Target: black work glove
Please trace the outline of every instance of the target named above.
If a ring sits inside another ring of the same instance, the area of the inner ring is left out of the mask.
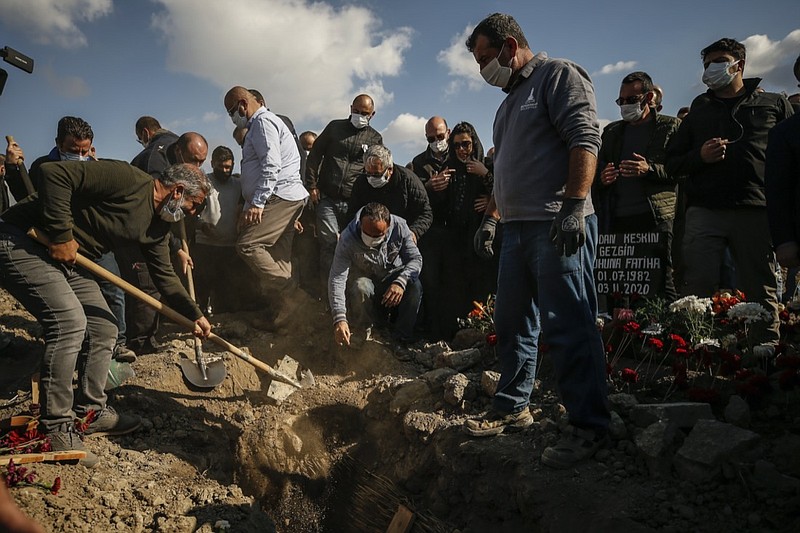
[[[551,227],[550,233],[550,237],[556,245],[556,250],[559,255],[569,256],[577,253],[578,249],[584,244],[586,239],[585,232],[585,226],[584,211],[585,199],[567,198],[563,200],[561,209],[557,214]]]
[[[487,259],[491,259],[493,256],[493,251],[492,247],[495,236],[497,221],[496,219],[488,215],[484,215],[481,225],[474,235],[473,244],[475,253],[482,258]]]

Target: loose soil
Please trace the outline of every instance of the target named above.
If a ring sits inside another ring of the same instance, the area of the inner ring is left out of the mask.
[[[287,354],[314,371],[317,386],[295,392],[279,406],[267,398],[268,376],[206,342],[205,354],[224,358],[229,376],[212,391],[194,389],[183,378],[178,361],[194,355],[190,336],[167,324],[162,331],[163,352],[140,357],[132,366],[137,375],[109,393],[111,406],[143,416],[145,427],[132,435],[116,438],[88,437],[86,446],[101,458],[95,469],[71,465],[41,464],[31,465],[44,483],[60,476],[64,485],[57,496],[32,487],[11,489],[20,507],[49,531],[211,532],[386,531],[401,503],[416,513],[412,531],[516,532],[521,531],[797,531],[800,524],[800,495],[797,490],[777,492],[753,488],[747,477],[736,473],[702,485],[681,481],[673,473],[653,478],[631,439],[618,440],[597,458],[564,472],[546,468],[538,460],[544,447],[556,441],[563,415],[545,363],[532,403],[538,422],[522,432],[485,439],[471,439],[461,432],[462,421],[487,409],[491,400],[479,387],[481,371],[494,365],[493,354],[480,335],[459,335],[453,350],[478,345],[484,354],[480,364],[462,372],[471,380],[457,406],[443,401],[443,380],[456,372],[430,371],[441,344],[404,351],[379,342],[361,342],[351,349],[332,346],[330,320],[319,303],[288,331],[277,335],[248,327],[253,314],[214,315],[215,332],[271,365]],[[0,290],[0,326],[15,339],[0,357],[0,381],[6,402],[0,413],[3,418],[26,411],[30,376],[43,352],[39,325],[6,293]],[[774,406],[754,413],[753,429],[772,443],[800,433],[797,404]]]

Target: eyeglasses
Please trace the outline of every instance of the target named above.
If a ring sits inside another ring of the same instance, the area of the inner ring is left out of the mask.
[[[445,140],[446,134],[447,133],[441,133],[434,136],[427,136],[426,139],[429,143],[439,140],[440,141]]]
[[[237,111],[240,101],[237,101],[230,109],[226,109],[227,112],[229,117],[230,117]]]
[[[636,95],[625,98],[620,97],[614,101],[619,106],[633,104],[641,102],[644,97],[646,93]]]
[[[469,149],[473,146],[471,141],[463,141],[461,142],[454,142],[453,145],[456,149]]]

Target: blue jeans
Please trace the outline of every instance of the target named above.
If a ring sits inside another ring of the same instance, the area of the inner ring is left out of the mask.
[[[320,249],[320,274],[323,287],[327,287],[331,267],[340,232],[346,226],[349,221],[345,220],[348,210],[348,204],[346,200],[338,200],[324,195],[316,206],[317,236]]]
[[[125,298],[125,294],[123,290],[109,281],[98,279],[97,281],[101,291],[111,311],[116,319],[118,330],[116,344],[125,346],[126,342]],[[100,257],[94,262],[118,277],[121,277],[120,270],[113,252],[108,252],[100,256]]]
[[[76,416],[83,417],[90,410],[101,411],[106,405],[105,387],[117,332],[116,321],[101,293],[97,283],[88,273],[79,268],[56,262],[49,257],[48,249],[30,239],[20,230],[6,223],[0,223],[0,284],[36,318],[43,328],[45,348],[41,366],[41,424],[45,433],[64,429]],[[78,371],[77,389],[73,392],[73,372]]]
[[[577,254],[567,257],[558,255],[549,236],[552,221],[509,222],[503,225],[503,240],[498,278],[498,289],[494,317],[498,340],[497,351],[501,367],[501,376],[494,399],[494,409],[506,413],[516,412],[528,406],[536,372],[539,334],[549,346],[560,395],[569,415],[570,423],[581,428],[605,431],[609,421],[605,359],[601,336],[596,325],[597,305],[593,274],[594,257],[597,240],[597,220],[594,214],[586,217],[586,243]]]
[[[353,323],[368,327],[377,322],[379,318],[377,311],[384,294],[393,280],[374,281],[367,276],[356,277],[348,286],[347,306]],[[409,341],[413,339],[416,320],[422,297],[422,286],[419,279],[408,280],[401,302],[397,307],[397,315],[394,325],[394,336],[403,341]],[[384,308],[388,314],[389,310]]]

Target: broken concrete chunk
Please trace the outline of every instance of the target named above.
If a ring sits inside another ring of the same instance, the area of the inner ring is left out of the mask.
[[[481,389],[486,396],[493,397],[496,391],[500,378],[500,373],[493,371],[487,370],[482,373],[481,378]]]
[[[608,399],[611,409],[620,413],[623,415],[627,415],[634,406],[638,405],[638,401],[634,395],[624,393],[608,394]]]
[[[438,368],[427,372],[419,376],[426,381],[431,388],[436,389],[442,387],[448,379],[457,373],[454,369],[446,367],[444,368]]]
[[[733,425],[713,420],[698,420],[674,458],[674,465],[681,478],[691,481],[700,482],[710,480],[718,474],[723,463],[731,460],[742,461],[752,460],[760,441],[760,436],[754,432],[737,427]]]
[[[464,399],[465,393],[470,383],[468,377],[459,373],[452,376],[445,381],[444,386],[444,401],[453,406],[459,406]]]
[[[724,411],[724,417],[727,422],[742,428],[748,428],[751,423],[751,411],[749,406],[746,401],[739,396],[735,395],[730,398],[729,402]]]
[[[441,354],[436,357],[436,362],[435,366],[439,368],[446,367],[452,368],[461,371],[471,367],[477,364],[481,361],[481,353],[479,349],[475,348],[471,348],[465,350],[455,351]]]

